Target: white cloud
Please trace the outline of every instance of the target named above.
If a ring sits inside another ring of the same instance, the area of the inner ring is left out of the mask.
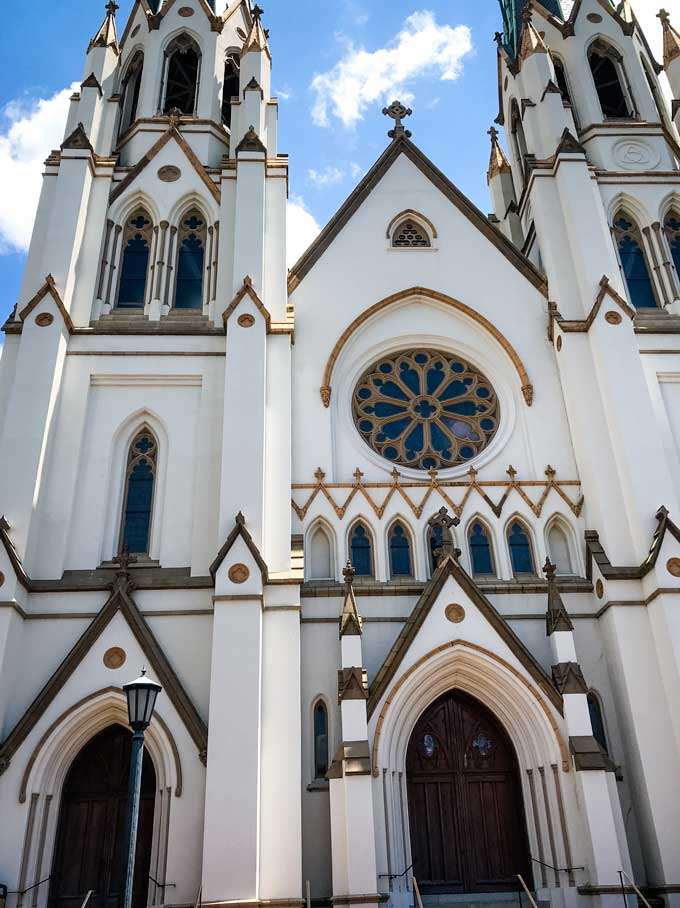
[[[287,263],[289,268],[296,262],[318,235],[321,228],[312,214],[308,211],[302,198],[298,196],[292,196],[287,205]]]
[[[354,127],[363,117],[368,106],[379,100],[389,103],[398,94],[406,103],[405,87],[419,77],[434,77],[443,80],[455,80],[461,75],[464,57],[473,50],[471,30],[465,25],[454,27],[438,24],[432,12],[425,10],[415,12],[407,18],[402,29],[387,46],[371,52],[348,42],[345,55],[327,72],[315,75],[310,86],[316,97],[311,116],[317,126],[328,126],[333,115],[347,127]]]
[[[26,251],[28,247],[41,187],[42,164],[51,150],[61,143],[68,110],[70,96],[79,87],[75,84],[45,99],[18,99],[10,102],[0,112],[0,197],[2,201],[0,208],[0,252]]]
[[[353,161],[350,165],[350,173],[353,179],[357,180],[364,176],[364,169],[358,164]]]
[[[330,165],[319,171],[313,169],[309,169],[307,175],[309,181],[317,188],[323,188],[338,184],[344,180],[346,175],[345,171],[335,166]]]

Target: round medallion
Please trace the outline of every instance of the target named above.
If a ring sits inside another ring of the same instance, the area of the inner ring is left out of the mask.
[[[178,15],[181,17],[188,18],[194,16],[194,11],[191,7],[183,6],[178,11]]]
[[[229,580],[236,584],[241,584],[246,582],[249,578],[250,572],[247,566],[239,563],[231,567],[228,573]]]
[[[639,139],[633,140],[625,139],[617,143],[612,150],[616,161],[622,169],[631,171],[652,169],[657,166],[660,160],[660,155],[656,149]]]
[[[595,13],[591,13],[586,16],[588,21],[595,24],[599,24],[603,21],[603,17],[599,14]]]
[[[159,169],[157,174],[159,179],[164,182],[169,183],[175,182],[179,180],[181,176],[181,170],[177,167],[170,164]]]
[[[0,570],[0,588],[4,585],[5,581],[5,575]]]
[[[680,578],[680,558],[675,557],[668,560],[667,566],[668,573],[677,578]]]
[[[563,339],[561,335],[557,337],[556,346],[557,352],[561,352],[563,344]]]
[[[463,606],[459,604],[451,604],[445,608],[445,616],[451,623],[458,624],[463,622],[466,616],[465,610]]]
[[[488,379],[473,366],[455,354],[429,349],[416,349],[389,355],[374,363],[361,378],[353,393],[353,415],[356,428],[366,443],[379,455],[392,463],[420,470],[442,470],[471,461],[488,446],[498,430],[500,418],[498,399]]]
[[[595,590],[597,598],[601,600],[604,595],[604,586],[602,580],[598,579],[595,586]]]
[[[622,320],[621,314],[615,311],[611,310],[605,314],[605,319],[609,325],[617,325],[621,324]]]
[[[119,647],[112,647],[106,651],[103,658],[103,662],[106,667],[111,670],[116,670],[121,668],[125,664],[127,656],[125,651]]]
[[[245,313],[238,318],[237,323],[240,326],[244,328],[250,328],[255,324],[255,320],[254,316],[248,313]]]
[[[54,316],[50,313],[42,313],[37,316],[35,320],[36,324],[40,327],[45,327],[50,326],[54,321]]]

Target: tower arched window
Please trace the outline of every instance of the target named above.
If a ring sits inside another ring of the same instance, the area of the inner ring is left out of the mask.
[[[136,121],[140,94],[144,60],[143,52],[137,51],[128,67],[123,84],[122,99],[122,110],[120,131],[122,135]]]
[[[328,728],[328,713],[327,708],[323,700],[318,700],[315,705],[313,713],[314,735],[314,778],[317,780],[325,779],[328,769],[329,751]]]
[[[623,119],[632,118],[634,113],[625,88],[625,77],[622,55],[610,45],[602,41],[595,41],[591,47],[588,54],[589,63],[602,112],[605,119]]]
[[[202,310],[205,252],[207,231],[205,218],[199,210],[193,209],[182,218],[178,235],[178,253],[175,298],[175,308]]]
[[[135,437],[129,449],[127,461],[123,515],[120,544],[134,554],[148,554],[149,550],[151,525],[158,452],[155,437],[148,428],[143,428]]]
[[[639,309],[654,308],[657,304],[655,294],[643,244],[643,239],[638,225],[626,212],[622,211],[617,216],[614,222],[613,229],[622,269],[631,301],[635,308]]]
[[[507,531],[507,538],[513,575],[536,575],[534,556],[528,531],[520,520],[515,519],[510,524]]]
[[[553,56],[553,62],[556,79],[556,83],[562,97],[563,103],[571,108],[576,121],[576,114],[564,64],[559,58]]]
[[[471,525],[468,531],[468,540],[473,576],[495,576],[493,553],[489,532],[482,520],[475,520]]]
[[[589,691],[587,695],[587,700],[593,734],[596,740],[605,752],[609,753],[607,738],[605,728],[602,706],[598,695],[593,691]]]
[[[373,547],[370,532],[362,522],[357,522],[351,530],[349,541],[350,559],[357,578],[372,578],[374,575],[374,570]]]
[[[153,226],[150,218],[143,209],[138,209],[128,220],[123,235],[121,269],[117,304],[118,308],[140,308],[144,306],[148,273],[151,242],[153,231]]]
[[[573,573],[573,569],[569,543],[567,534],[563,528],[559,523],[553,523],[549,530],[547,539],[549,556],[552,563],[556,568],[557,574],[564,575],[569,575]]]
[[[409,535],[406,529],[401,522],[396,522],[391,527],[389,534],[390,577],[393,579],[404,578],[409,578],[413,576],[413,560]]]
[[[664,220],[664,230],[670,249],[672,259],[675,266],[677,277],[680,282],[680,213],[675,210],[671,210],[666,216]]]
[[[321,525],[313,529],[310,539],[309,550],[309,562],[310,566],[308,575],[309,579],[328,580],[333,579],[333,561],[332,556],[331,541],[327,532]]]
[[[182,34],[173,40],[166,50],[165,65],[163,112],[167,114],[172,110],[179,110],[184,116],[194,116],[198,95],[201,55],[199,47],[193,39],[187,34]]]
[[[524,178],[526,158],[528,154],[528,149],[519,106],[514,99],[511,108],[510,124],[511,128],[511,138],[515,159],[521,173],[523,183]]]
[[[225,61],[223,92],[222,103],[222,123],[229,128],[231,127],[232,111],[231,99],[239,96],[240,79],[239,75],[240,71],[239,57],[235,54],[229,54]]]

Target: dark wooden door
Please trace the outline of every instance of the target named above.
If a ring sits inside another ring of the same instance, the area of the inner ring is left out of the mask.
[[[418,720],[409,745],[407,757],[408,794],[414,874],[424,893],[457,893],[516,891],[518,872],[531,881],[531,869],[519,772],[514,749],[503,729],[492,714],[476,700],[455,690],[441,697]]]
[[[49,899],[49,908],[79,908],[88,890],[95,891],[90,904],[94,908],[118,908],[122,905],[125,869],[125,839],[127,815],[131,732],[114,724],[97,735],[84,747],[71,766],[63,788]],[[134,908],[143,908],[147,903],[156,782],[153,763],[145,750],[143,763],[142,786],[133,896]]]

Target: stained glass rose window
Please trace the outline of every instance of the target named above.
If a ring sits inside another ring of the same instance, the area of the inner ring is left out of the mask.
[[[499,404],[493,387],[482,373],[459,356],[430,349],[417,349],[383,357],[364,374],[356,387],[353,397],[353,414],[356,427],[367,444],[380,455],[392,463],[423,470],[446,469],[472,460],[486,448],[496,433],[499,423]]]

